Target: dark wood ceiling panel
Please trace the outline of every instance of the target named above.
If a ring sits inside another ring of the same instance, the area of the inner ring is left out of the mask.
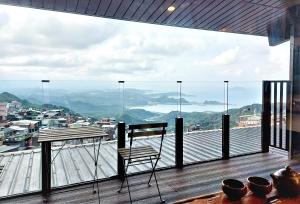
[[[284,15],[285,14],[285,10],[276,10],[278,11],[274,11],[274,13],[269,15],[265,14],[265,16],[263,16],[258,20],[253,21],[252,24],[245,25],[240,28],[244,30],[247,32],[254,32],[252,31],[256,28],[267,27],[269,22],[271,22],[279,17]]]
[[[131,4],[129,8],[126,11],[122,17],[122,19],[130,20],[131,18],[133,21],[133,16],[134,16],[141,6],[143,4],[144,0],[143,1],[139,0],[134,0]]]
[[[140,5],[134,13],[131,18],[132,18],[133,21],[138,21],[144,13],[144,11],[145,13],[152,4],[154,0],[143,0],[142,4],[140,4]]]
[[[105,15],[105,16],[110,17],[115,17],[115,14],[121,5],[121,4],[123,0],[112,0],[112,1]]]
[[[97,11],[99,7],[100,3],[101,0],[90,0],[90,1],[87,7],[86,13],[89,15],[96,15]]]
[[[219,28],[223,29],[227,29],[232,30],[232,28],[237,26],[239,27],[245,23],[245,21],[248,21],[249,19],[249,18],[253,17],[253,14],[259,13],[264,11],[265,8],[257,5],[252,4],[250,8],[246,11],[237,19],[234,21],[227,22]]]
[[[56,0],[55,9],[55,10],[62,11],[66,11],[67,4],[67,0],[59,0],[59,2]]]
[[[243,16],[248,15],[252,12],[256,10],[254,9],[259,7],[258,6],[251,4],[246,4],[244,8],[243,6],[243,9],[237,13],[235,13],[237,14],[228,20],[221,23],[223,24],[218,24],[218,29],[220,30],[226,28],[232,24],[234,24],[238,22],[241,22],[243,17]]]
[[[22,6],[29,6],[27,7],[31,6],[31,0],[20,0],[18,1],[16,0],[16,2],[12,2],[12,5],[18,5],[18,3]]]
[[[99,7],[97,11],[96,15],[99,16],[103,17],[110,5],[111,1],[112,0],[101,0]]]
[[[245,3],[247,2],[242,1],[240,4],[229,11],[228,12],[227,14],[222,16],[214,21],[213,21],[209,24],[207,26],[208,29],[216,30],[220,30],[218,29],[227,22],[234,22],[240,18],[242,18],[241,17],[245,11],[247,11],[251,6],[252,5]]]
[[[0,3],[5,4],[15,5],[74,13],[79,13],[85,15],[99,16],[109,18],[143,22],[182,27],[202,29],[256,35],[267,35],[266,28],[272,19],[284,14],[287,4],[285,0],[0,0]],[[172,12],[168,11],[167,8],[172,5],[176,9]]]
[[[144,22],[146,22],[158,9],[164,2],[164,0],[160,0],[156,0],[147,8],[149,9],[146,9],[144,13],[138,20]],[[166,1],[170,2],[170,0],[165,0]]]
[[[69,12],[75,12],[76,11],[77,3],[78,5],[78,0],[66,0],[66,11]]]
[[[199,9],[207,6],[211,3],[210,0],[206,0],[208,1],[198,1],[192,2],[192,4],[183,12],[176,18],[171,22],[169,23],[180,26],[182,25],[189,20],[194,16],[198,14],[199,13]]]
[[[258,9],[250,15],[249,16],[249,17],[244,19],[241,23],[242,24],[235,24],[237,25],[231,24],[233,25],[229,26],[229,29],[241,29],[246,27],[250,25],[252,25],[254,28],[256,23],[257,24],[264,20],[265,17],[269,17],[270,20],[270,17],[274,17],[274,16],[278,10],[274,8],[268,8],[270,7],[262,9],[263,10]],[[255,18],[256,15],[258,15],[261,17],[259,18]]]
[[[223,2],[225,1],[221,0],[214,0],[212,1],[204,1],[208,3],[208,5],[203,6],[201,6],[205,4],[203,4],[197,8],[195,12],[196,14],[191,17],[188,21],[181,21],[179,25],[187,27],[193,24],[204,16],[208,14],[210,11],[211,10],[216,7]]]
[[[43,8],[43,1],[39,0],[32,0],[32,7],[39,8]],[[51,8],[54,9],[54,7]]]
[[[116,12],[114,16],[115,18],[120,19],[124,16],[126,12],[132,5],[134,1],[135,0],[129,0],[127,1],[122,1],[122,2],[120,6]]]
[[[85,14],[87,10],[89,3],[90,0],[79,0],[77,5],[76,12],[81,14]]]
[[[168,7],[172,6],[175,2],[175,0],[165,0],[157,10],[156,8],[155,12],[146,20],[150,23],[154,23],[156,19],[157,19],[161,16],[166,12],[170,13],[172,12],[167,11]]]
[[[237,6],[240,2],[240,0],[233,0],[229,2],[228,1],[224,1],[214,8],[208,14],[204,16],[200,19],[192,24],[191,26],[197,28],[202,27],[204,28],[209,26],[206,25],[217,18],[219,18],[225,15],[225,13],[230,12],[231,9]]]
[[[259,5],[263,5],[271,7],[284,8],[288,7],[287,6],[287,1],[288,1],[290,0],[285,1],[287,0],[252,0],[252,1],[250,0],[249,2]]]
[[[157,23],[164,23],[168,24],[182,12],[191,4],[189,1],[183,0],[177,0],[174,4],[176,8],[176,10],[170,13],[171,12],[166,11],[157,19],[154,21]]]
[[[251,0],[253,1],[248,1],[259,5],[263,5],[275,7],[282,5],[284,3],[280,0]]]
[[[19,5],[20,4],[20,0],[1,0],[0,2],[2,2],[6,4],[10,4],[9,3],[13,5]],[[30,4],[26,4],[29,5],[31,4],[31,2],[28,3]],[[27,0],[29,1],[31,1],[32,0]]]
[[[43,8],[51,10],[54,10],[55,6],[55,0],[44,0],[43,3]],[[34,3],[32,0],[32,5],[34,8]]]

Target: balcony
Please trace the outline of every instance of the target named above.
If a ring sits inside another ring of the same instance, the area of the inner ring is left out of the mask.
[[[99,201],[97,194],[92,193],[94,160],[92,156],[94,148],[91,140],[60,141],[52,143],[52,152],[55,156],[51,158],[51,142],[41,144],[37,143],[41,129],[59,129],[69,127],[93,126],[108,132],[113,128],[113,132],[101,144],[99,163],[95,164],[99,174],[96,179],[100,186],[101,203],[129,203],[127,190],[117,193],[122,177],[117,149],[129,143],[125,127],[116,134],[115,129],[123,124],[127,124],[163,121],[169,123],[168,132],[163,145],[162,157],[158,165],[158,174],[163,198],[169,203],[188,197],[219,191],[222,179],[235,178],[244,181],[249,176],[260,176],[270,179],[269,174],[274,171],[287,165],[292,166],[296,171],[300,171],[299,161],[292,158],[300,149],[299,106],[300,85],[299,68],[300,56],[299,52],[300,42],[296,39],[300,36],[298,6],[294,1],[284,1],[274,0],[269,2],[220,0],[212,1],[174,0],[170,1],[106,0],[75,1],[29,0],[16,1],[0,0],[0,4],[4,4],[123,20],[179,27],[208,30],[268,37],[270,47],[291,40],[291,56],[290,81],[269,81],[243,82],[243,91],[239,91],[241,82],[228,81],[214,82],[190,81],[138,82],[122,81],[105,84],[95,80],[89,85],[96,89],[90,90],[87,82],[69,82],[44,80],[24,83],[18,91],[22,98],[3,92],[5,104],[0,102],[0,145],[4,144],[0,154],[0,203],[40,203],[46,201],[50,203],[95,203]],[[158,203],[156,189],[145,184],[151,165],[141,165],[129,170],[133,199],[137,203]],[[148,144],[158,148],[158,138],[137,138],[137,144]],[[21,67],[23,63],[31,66],[31,61],[12,59],[6,63]],[[13,82],[1,81],[1,86],[16,91]],[[128,70],[119,69],[123,64],[116,64],[110,78],[115,79],[114,72],[121,70],[128,75]],[[51,68],[56,67],[59,61],[68,57],[64,55],[53,62]],[[226,72],[230,71],[230,55],[223,68],[229,68]],[[23,127],[13,128],[20,119],[24,122]],[[163,69],[173,66],[167,61],[161,65]],[[144,62],[137,62],[139,68],[147,69]],[[217,109],[204,109],[212,104]],[[81,89],[81,92],[74,93],[74,87]],[[163,105],[161,111],[157,111],[157,105]],[[219,62],[225,57],[219,54]],[[40,64],[39,60],[34,60],[33,64]],[[153,69],[148,75],[160,70]],[[187,54],[189,63],[194,63]],[[76,73],[85,73],[85,68]],[[122,59],[131,66],[128,59]],[[199,64],[195,62],[194,72]],[[183,49],[194,44],[193,39],[190,44]],[[202,98],[205,93],[209,98]],[[66,71],[59,68],[60,73]],[[156,61],[156,56],[150,59]],[[257,59],[247,59],[252,62]],[[183,62],[181,68],[187,65]],[[111,71],[110,67],[103,69]],[[217,73],[222,69],[215,69]],[[248,77],[240,75],[242,79]],[[34,124],[30,121],[38,120]],[[101,142],[96,140],[97,146]],[[118,60],[109,59],[113,62]]]
[[[220,190],[220,184],[222,179],[227,178],[236,178],[244,181],[248,176],[255,175],[270,178],[269,174],[277,169],[289,164],[299,172],[300,166],[294,161],[288,161],[286,152],[284,151],[271,148],[269,153],[262,153],[246,156],[233,158],[225,161],[222,160],[200,164],[195,164],[187,166],[180,170],[174,168],[158,171],[159,180],[163,197],[167,203],[171,203],[175,201],[189,197],[215,192]],[[97,203],[98,199],[97,195],[92,193],[92,184],[81,184],[83,185],[58,189],[54,190],[50,196],[49,203],[87,203],[85,202]],[[148,175],[141,174],[141,175],[130,176],[129,180],[132,187],[133,199],[135,203],[159,203],[159,199],[157,196],[157,192],[155,187],[148,188],[146,184]],[[121,183],[119,179],[114,178],[99,182],[100,190],[101,203],[129,203],[127,189],[123,190],[121,194],[117,193]],[[34,195],[24,195],[20,197],[6,200],[2,200],[2,203],[38,203],[43,202],[43,196],[39,194]]]
[[[237,86],[248,87],[252,94],[251,97],[245,98],[243,103],[253,105],[239,106],[229,105],[228,111],[225,102],[212,105],[197,104],[201,109],[214,107],[224,111],[212,111],[189,113],[190,105],[184,97],[189,96],[188,91],[195,87],[200,91],[212,86],[216,100],[220,100],[224,95],[224,83],[182,82],[162,82],[168,88],[162,95],[168,93],[180,97],[174,100],[178,103],[165,107],[171,108],[172,118],[168,120],[170,128],[164,140],[161,158],[158,166],[163,196],[170,202],[199,194],[208,193],[220,190],[220,183],[222,179],[232,177],[244,180],[250,175],[255,175],[269,178],[268,174],[289,163],[298,169],[296,162],[288,160],[286,124],[288,120],[283,120],[285,114],[287,93],[281,94],[279,87],[277,96],[273,96],[275,92],[274,85],[270,86],[269,92],[263,95],[272,95],[272,101],[279,98],[278,103],[262,101],[256,105],[257,100],[262,100],[260,91],[265,86],[276,83],[284,85],[285,89],[288,89],[287,82],[278,81],[276,82],[252,82],[244,83],[231,82],[227,90],[229,99],[233,103],[238,103],[234,100],[236,92],[230,92]],[[94,146],[91,140],[87,140],[82,144],[78,141],[52,143],[51,187],[50,202],[66,202],[75,193],[81,201],[98,200],[91,192],[91,183],[93,179],[94,164],[92,155]],[[0,154],[0,163],[2,167],[0,177],[0,199],[4,202],[19,201],[26,202],[31,199],[38,200],[43,199],[41,192],[43,184],[42,150],[38,144],[33,144],[33,138],[40,134],[31,128],[30,120],[18,121],[18,122],[31,129],[34,135],[30,141],[31,149]],[[128,146],[128,141],[124,134],[118,133],[118,139],[113,136],[109,137],[107,141],[102,141],[99,155],[98,174],[101,196],[105,202],[110,203],[129,202],[125,189],[122,195],[108,189],[116,189],[120,183],[119,178],[117,148],[120,141],[125,140]],[[138,103],[142,104],[137,93],[141,93],[148,97],[147,100],[157,100],[158,93],[149,91],[155,89],[152,82],[113,82],[108,85],[99,83],[97,86],[99,90],[111,87],[105,93],[117,100],[112,106],[120,113],[120,117],[130,124],[125,115],[132,112],[137,116],[136,109],[132,108]],[[48,121],[48,126],[58,130],[70,125],[67,121],[73,121],[72,126],[85,125],[101,125],[102,129],[106,128],[108,124],[117,122],[111,119],[103,119],[92,124],[84,122],[79,118],[76,123],[69,114],[66,118],[63,112],[58,109],[48,109],[43,116],[37,115],[38,119],[45,118],[38,124],[45,128],[44,120]],[[138,196],[133,198],[137,201],[145,201],[155,199],[155,189],[148,189],[142,185],[143,178],[151,169],[150,164],[144,164],[133,168],[129,168],[130,179],[133,183],[133,193],[135,188]],[[236,116],[231,119],[231,127],[229,133],[230,143],[224,146],[224,134],[221,114],[228,113]],[[159,148],[159,138],[142,138],[136,140],[137,145],[150,145],[157,149]],[[58,99],[65,96],[56,94],[55,81],[44,91],[48,93],[48,99],[51,103],[51,98]],[[261,107],[272,107],[265,117],[269,117],[270,123],[261,122]],[[191,120],[190,114],[204,114],[208,116],[205,120],[197,119]],[[183,118],[182,129],[178,129],[177,122],[179,116]],[[70,94],[66,103],[73,108],[71,95]],[[87,92],[86,101],[94,101],[89,95],[95,96]],[[57,118],[58,123],[49,122],[49,117]],[[135,87],[142,88],[150,93],[145,94]],[[182,139],[182,149],[175,141]],[[178,156],[178,152],[182,152],[182,160]],[[229,160],[224,156],[227,149]],[[161,112],[160,117],[169,114]],[[154,119],[155,114],[150,114],[150,118]],[[269,147],[267,142],[268,138],[271,142]],[[177,93],[169,92],[177,89]],[[28,113],[26,117],[34,117]],[[152,102],[148,102],[150,106],[152,109]],[[273,123],[275,117],[277,118],[277,122]],[[264,150],[266,144],[269,150]],[[158,84],[158,88],[164,86]],[[195,98],[199,97],[196,93]]]

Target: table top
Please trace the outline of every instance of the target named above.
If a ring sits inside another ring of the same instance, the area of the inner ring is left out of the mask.
[[[265,197],[261,197],[255,196],[252,192],[248,190],[248,192],[244,197],[239,200],[235,201],[229,200],[227,196],[222,192],[219,192],[211,194],[199,196],[194,197],[179,201],[178,201],[173,204],[264,204],[268,203],[275,204],[299,204],[300,202],[300,195],[296,197],[290,198],[286,198],[276,197],[277,193],[275,189],[273,189],[273,191]]]
[[[44,142],[50,142],[61,141],[79,139],[84,139],[100,137],[106,137],[109,135],[108,134],[104,132],[104,130],[98,127],[93,127],[88,126],[88,127],[71,128],[53,129],[41,130],[39,133],[38,141],[39,143]]]

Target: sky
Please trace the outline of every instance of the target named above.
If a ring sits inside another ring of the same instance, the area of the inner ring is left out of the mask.
[[[115,20],[79,15],[16,7],[1,5],[0,10],[0,80],[39,80],[43,79],[58,80],[77,80],[116,81],[120,80],[131,81],[222,81],[226,80],[237,81],[286,80],[289,75],[289,42],[273,47],[268,46],[268,39],[264,37],[259,37],[244,35],[180,28]]]

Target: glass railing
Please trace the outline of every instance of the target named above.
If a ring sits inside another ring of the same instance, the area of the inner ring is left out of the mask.
[[[47,100],[48,92],[44,91],[41,81],[0,81],[0,197],[29,192],[41,191],[41,161],[40,146],[37,141],[39,129],[43,123],[39,118],[43,110],[43,101]],[[44,85],[44,89],[49,88]],[[34,96],[38,94],[38,98]]]
[[[120,102],[120,88],[117,82],[75,81],[56,81],[42,80],[40,81],[1,81],[0,90],[0,115],[1,119],[0,142],[0,197],[23,193],[33,192],[41,190],[42,182],[41,148],[38,142],[38,137],[43,131],[54,130],[59,131],[67,128],[94,127],[103,129],[107,134],[102,141],[99,156],[98,174],[97,179],[107,178],[117,174],[117,145],[116,138],[117,121],[122,113],[122,105]],[[94,180],[94,145],[99,145],[99,139],[86,139],[84,140],[73,140],[52,142],[51,161],[51,187],[57,187]]]
[[[223,82],[175,82],[144,82],[122,81],[107,82],[89,81],[45,81],[1,81],[0,92],[0,113],[1,119],[0,142],[0,197],[42,190],[41,178],[42,170],[40,145],[37,141],[40,132],[53,129],[58,130],[66,128],[95,127],[103,129],[108,135],[102,140],[99,157],[98,172],[98,179],[108,178],[117,175],[117,123],[123,121],[126,125],[142,123],[168,122],[167,134],[163,144],[161,160],[158,164],[158,168],[174,167],[175,163],[175,117],[182,117],[184,122],[183,153],[183,160],[184,164],[220,159],[222,155],[222,114],[227,113],[226,94]],[[261,99],[261,82],[229,82],[228,93],[228,112],[231,118],[230,143],[230,156],[240,155],[260,151],[261,134],[260,127]],[[99,145],[99,140],[86,139],[82,140],[58,141],[52,143],[51,187],[57,187],[94,180],[94,144]],[[159,145],[159,138],[140,138],[135,141],[137,145],[150,145],[157,149]],[[130,168],[128,173],[141,172],[150,170],[150,163]],[[28,126],[24,127],[23,123],[27,122]]]
[[[184,164],[217,159],[222,157],[222,133],[221,129],[222,125],[222,114],[224,110],[224,86],[223,82],[187,82],[183,81],[181,85],[182,86],[181,113],[184,123],[184,144],[183,151],[184,159],[183,158]]]
[[[54,126],[48,127],[53,129],[70,128],[88,128],[98,128],[103,130],[108,134],[101,141],[100,151],[98,155],[98,145],[100,141],[99,137],[80,140],[70,140],[66,141],[52,142],[52,178],[51,187],[58,187],[78,183],[90,181],[94,180],[95,172],[94,159],[98,157],[97,174],[96,179],[102,179],[117,175],[117,123],[122,113],[122,100],[120,92],[122,88],[117,82],[107,81],[109,82],[87,81],[51,81],[50,99],[49,103],[64,108],[68,113],[63,117],[54,117],[51,123]]]
[[[178,113],[178,95],[176,82],[158,81],[143,82],[125,81],[124,86],[124,112],[120,119],[127,125],[145,123],[168,122],[167,133],[164,139],[162,148],[161,159],[158,163],[158,168],[163,168],[170,167],[175,165],[175,139],[174,135],[175,125],[175,119]],[[160,146],[160,137],[149,137],[134,140],[133,146],[149,145],[153,147],[158,151]],[[135,172],[142,170],[150,170],[152,165],[148,164],[146,165],[140,165],[138,170],[131,166],[128,170],[129,174]],[[129,141],[127,137],[127,147],[129,147]]]
[[[261,151],[261,123],[262,101],[262,81],[245,82],[241,82],[229,81],[228,96],[228,103],[234,107],[227,112],[230,114],[230,156],[234,156],[252,153]]]

